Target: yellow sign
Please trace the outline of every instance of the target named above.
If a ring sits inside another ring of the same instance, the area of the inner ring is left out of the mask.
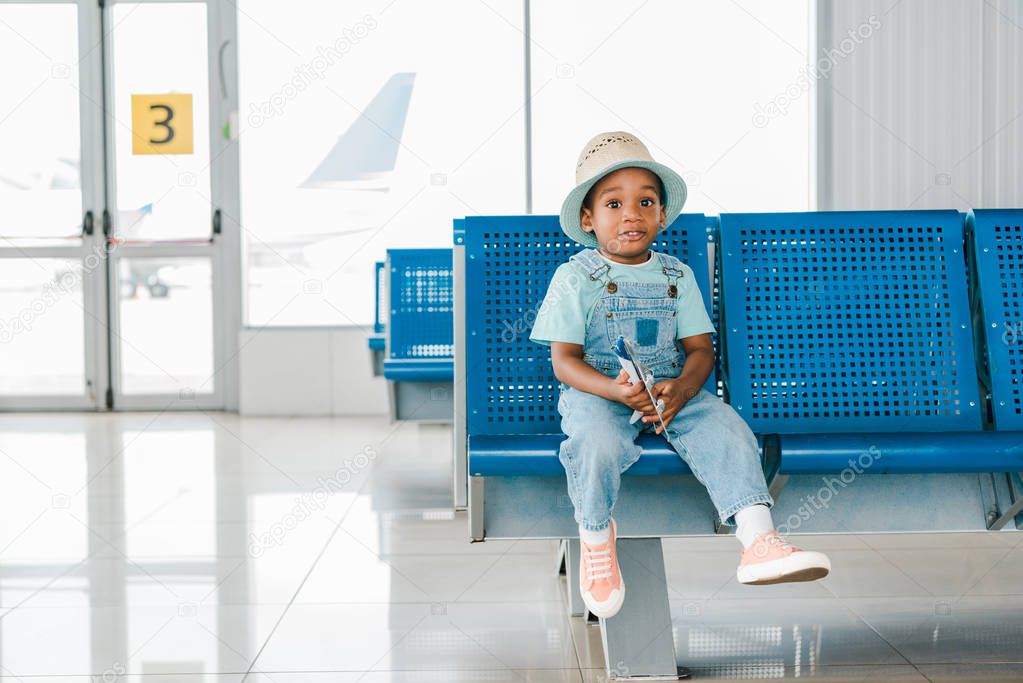
[[[132,94],[132,153],[137,155],[144,154],[193,154],[193,129],[192,94]]]

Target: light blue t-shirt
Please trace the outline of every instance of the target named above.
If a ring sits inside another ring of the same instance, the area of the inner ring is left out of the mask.
[[[584,265],[574,261],[569,261],[559,266],[552,278],[533,325],[530,340],[548,346],[554,341],[583,345],[590,316],[606,285],[599,280],[591,280]],[[715,332],[691,268],[683,263],[685,275],[678,280],[676,339]],[[635,265],[622,264],[600,256],[611,267],[607,275],[611,280],[647,283],[668,283],[656,254],[652,250],[648,262]]]

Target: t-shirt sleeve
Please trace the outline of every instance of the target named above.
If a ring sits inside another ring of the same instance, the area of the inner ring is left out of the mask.
[[[554,341],[583,345],[585,341],[587,311],[583,283],[576,269],[569,262],[559,266],[551,280],[546,295],[537,312],[530,337],[531,341],[548,346]]]
[[[716,331],[707,312],[701,292],[697,284],[691,267],[685,265],[686,275],[684,279],[687,284],[680,289],[678,303],[677,330],[676,339],[682,339],[692,336],[715,332]]]

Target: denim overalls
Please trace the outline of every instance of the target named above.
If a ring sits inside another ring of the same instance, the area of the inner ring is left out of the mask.
[[[608,276],[610,266],[591,248],[570,257],[582,265],[591,278],[605,284],[587,325],[584,346],[584,361],[607,376],[616,377],[622,369],[611,347],[620,334],[635,342],[634,350],[659,381],[680,376],[685,356],[676,337],[677,295],[687,274],[681,261],[668,255],[655,252],[666,278],[663,283],[612,281]],[[656,424],[628,423],[633,410],[627,406],[562,384],[558,408],[562,418],[562,429],[568,438],[560,444],[559,458],[566,471],[569,495],[575,508],[575,519],[583,528],[596,531],[608,526],[618,492],[621,474],[640,458],[641,448],[634,442],[642,429],[653,429]],[[742,418],[716,396],[702,389],[682,407],[663,435],[706,488],[722,522],[733,525],[732,515],[743,508],[758,503],[773,505],[761,467],[757,439]]]

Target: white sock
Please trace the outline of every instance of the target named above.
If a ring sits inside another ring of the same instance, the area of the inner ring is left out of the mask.
[[[774,530],[770,509],[764,504],[755,504],[739,510],[734,516],[737,524],[736,537],[742,544],[744,548],[750,547],[757,537],[763,534]]]
[[[579,525],[579,530],[580,540],[588,546],[602,545],[607,543],[610,540],[611,532],[610,525],[599,531],[593,531],[585,529]]]

